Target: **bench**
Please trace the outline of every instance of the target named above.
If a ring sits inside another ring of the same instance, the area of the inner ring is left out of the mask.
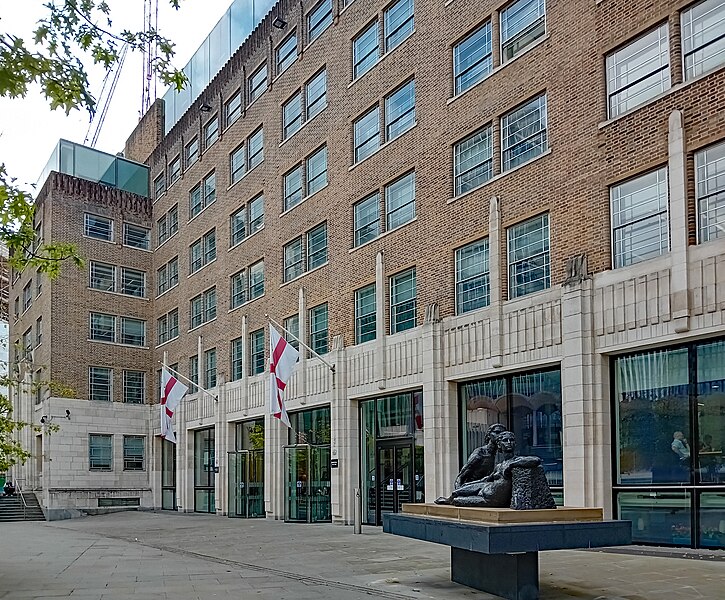
[[[403,505],[403,513],[383,514],[383,532],[451,546],[451,580],[458,583],[511,600],[535,600],[539,599],[538,552],[547,550],[582,549],[631,544],[631,521],[603,521],[601,509],[562,508],[550,510],[530,510],[522,511],[505,509],[461,508],[431,504]]]

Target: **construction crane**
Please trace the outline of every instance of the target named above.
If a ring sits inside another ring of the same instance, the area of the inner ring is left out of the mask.
[[[140,116],[143,116],[157,97],[157,79],[154,72],[154,63],[158,56],[158,44],[149,40],[146,48],[143,65],[143,81],[142,96]],[[147,34],[158,30],[158,0],[144,0],[144,30]]]

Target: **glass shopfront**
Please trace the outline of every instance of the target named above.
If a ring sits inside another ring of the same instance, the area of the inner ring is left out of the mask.
[[[639,543],[714,548],[725,548],[725,339],[712,342],[695,343],[671,349],[638,353],[613,359],[615,448],[614,469],[616,476],[614,491],[620,518],[633,521],[633,540]]]
[[[262,518],[266,516],[264,505],[264,419],[236,423],[235,428],[235,452],[228,452],[228,517],[257,518]]]
[[[194,431],[194,512],[216,513],[215,500],[215,432],[213,427]]]
[[[289,445],[284,447],[285,467],[285,521],[309,523],[322,522],[331,522],[331,445],[331,420],[329,407],[322,407],[294,413],[290,413]]]
[[[459,387],[461,435],[460,465],[464,464],[471,452],[476,448],[484,445],[485,434],[489,426],[500,422],[515,434],[517,454],[538,456],[542,458],[547,479],[558,504],[563,504],[562,402],[560,370],[556,369],[535,371],[462,383]]]
[[[400,512],[403,503],[424,502],[423,396],[421,390],[360,402],[361,444],[361,468],[363,513],[363,522],[372,525],[382,525],[382,515],[387,512]]]
[[[161,440],[162,456],[161,482],[162,492],[162,510],[176,510],[177,506],[176,501],[176,444],[162,438]]]

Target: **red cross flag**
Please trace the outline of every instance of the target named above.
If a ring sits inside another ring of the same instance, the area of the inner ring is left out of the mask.
[[[291,426],[284,402],[283,393],[299,359],[299,352],[282,337],[270,323],[270,411],[271,415],[281,420],[287,427]]]
[[[163,367],[161,381],[161,436],[173,443],[176,443],[176,437],[173,430],[172,423],[172,418],[181,400],[189,388],[177,380],[165,366]]]

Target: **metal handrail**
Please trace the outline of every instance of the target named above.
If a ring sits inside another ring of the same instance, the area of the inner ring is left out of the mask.
[[[16,481],[16,488],[19,495],[22,501],[23,505],[23,520],[26,520],[26,514],[28,506],[23,494],[22,489],[22,487],[18,481]]]

